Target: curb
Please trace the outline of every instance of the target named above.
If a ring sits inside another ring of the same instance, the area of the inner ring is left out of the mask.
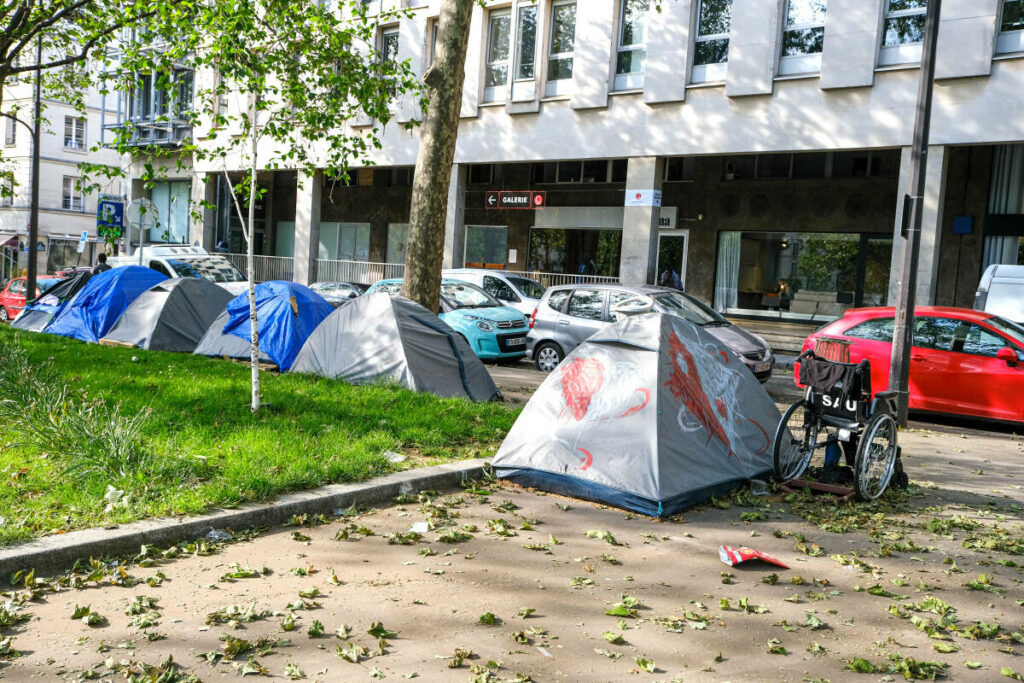
[[[112,528],[94,528],[46,537],[9,548],[0,550],[0,585],[7,584],[12,573],[25,569],[34,569],[39,576],[62,573],[72,566],[76,560],[92,557],[106,557],[137,553],[141,545],[167,545],[201,536],[211,529],[243,530],[255,526],[270,526],[282,523],[297,514],[332,514],[334,510],[354,506],[369,506],[391,501],[396,495],[433,488],[453,488],[463,481],[481,476],[486,460],[469,460],[460,462],[398,472],[362,483],[331,485],[308,491],[285,495],[270,503],[252,504],[195,517],[149,519]]]

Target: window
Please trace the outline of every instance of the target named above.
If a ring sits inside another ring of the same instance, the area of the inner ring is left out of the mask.
[[[728,59],[729,35],[731,20],[731,0],[700,0],[698,11],[698,27],[694,50],[694,65],[690,80],[695,83],[710,81],[724,80],[726,73],[725,65]]]
[[[870,320],[856,325],[847,330],[844,334],[845,336],[868,340],[890,343],[892,342],[894,331],[894,318],[881,318]]]
[[[642,87],[643,82],[642,77],[646,54],[645,44],[646,20],[649,4],[649,0],[621,0],[621,5],[616,65],[615,89],[619,90]]]
[[[319,258],[332,260],[336,259],[350,261],[365,262],[369,260],[370,223],[345,223],[323,222],[320,228]]]
[[[546,228],[530,228],[527,270],[545,273],[564,273],[618,277],[621,251],[622,229]]]
[[[1000,32],[997,44],[997,52],[1004,53],[1024,51],[1024,0],[1004,0],[1000,20]]]
[[[489,185],[493,182],[494,168],[493,164],[471,164],[468,169],[467,178],[468,184],[475,185]]]
[[[568,315],[579,318],[602,321],[603,317],[605,293],[600,290],[579,289],[574,292],[569,304],[567,311]]]
[[[570,81],[572,77],[575,33],[576,2],[556,2],[552,7],[547,79],[549,81],[546,92],[548,96],[566,93],[562,83]]]
[[[883,41],[879,61],[879,65],[888,65],[910,63],[920,61],[921,53],[921,43],[923,39],[927,4],[927,0],[887,0],[883,31]]]
[[[505,99],[505,88],[508,78],[508,68],[511,34],[511,10],[495,10],[490,13],[488,25],[488,37],[485,70],[485,82],[484,101],[491,102]]]
[[[622,183],[626,181],[627,159],[602,160],[547,162],[534,164],[532,174],[533,184],[574,183]]]
[[[80,211],[84,211],[84,204],[81,189],[76,186],[77,178],[70,176],[63,176],[62,201],[62,206],[63,210]]]
[[[431,19],[428,30],[430,36],[429,53],[428,51],[427,65],[429,66],[433,65],[437,51],[437,45],[438,29],[439,19]]]
[[[695,170],[696,160],[692,157],[675,157],[667,159],[664,165],[664,180],[670,182],[691,181],[695,179]]]
[[[398,264],[405,264],[405,259],[406,246],[408,240],[409,224],[390,223],[387,230],[386,255],[387,263]]]
[[[13,206],[14,190],[13,179],[9,176],[5,178],[0,177],[0,206],[6,207]]]
[[[952,350],[973,355],[988,357],[995,357],[997,352],[1002,348],[1008,345],[1003,338],[975,324],[968,324],[964,323],[957,332],[957,337]]]
[[[951,351],[957,329],[960,325],[960,321],[951,319],[926,317],[915,318],[913,346],[919,348],[943,351]]]
[[[535,78],[536,43],[537,23],[537,7],[532,5],[518,7],[516,50],[516,80],[531,80]]]
[[[85,150],[85,135],[86,119],[82,117],[65,116],[64,147],[68,149],[74,149]]]
[[[390,169],[389,178],[389,185],[392,187],[408,187],[412,186],[414,177],[414,167],[395,167]]]
[[[507,226],[466,226],[466,242],[464,259],[466,267],[472,267],[503,266],[507,264]]]
[[[833,154],[832,173],[832,178],[879,177],[883,176],[892,177],[898,175],[900,163],[900,149],[884,150],[837,152]]]
[[[5,145],[16,145],[17,123],[13,118],[5,118],[6,123],[5,136]]]
[[[566,301],[572,290],[560,290],[552,293],[549,297],[547,303],[548,307],[555,311],[562,312]]]
[[[787,5],[786,22],[783,34],[779,74],[784,75],[815,72],[820,70],[820,57],[823,47],[826,0],[789,0]]]

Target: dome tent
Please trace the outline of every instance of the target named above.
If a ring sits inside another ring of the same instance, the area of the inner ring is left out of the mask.
[[[334,309],[328,302],[307,287],[293,282],[269,281],[257,285],[255,289],[260,353],[262,361],[264,355],[282,371],[287,371],[309,335]],[[229,300],[225,312],[214,321],[194,352],[200,355],[248,359],[250,355],[250,320],[248,292]]]
[[[523,410],[492,462],[496,475],[524,485],[584,499],[600,501],[653,516],[667,516],[740,486],[746,480],[771,473],[771,439],[781,418],[773,401],[736,355],[703,329],[674,315],[646,314],[605,326],[577,348],[544,381]]]
[[[213,321],[233,297],[228,291],[213,283],[200,278],[175,278],[159,283],[142,294],[127,308],[101,343],[133,346],[145,349],[191,353],[209,328]]]
[[[44,294],[36,299],[26,306],[12,324],[14,328],[30,331],[42,332],[50,322],[86,284],[92,276],[91,271],[80,271],[53,286]]]
[[[95,343],[106,334],[132,301],[152,286],[169,278],[153,269],[134,265],[114,268],[92,276],[86,284],[56,316],[44,331],[49,333]]]
[[[383,378],[389,378],[412,390],[427,392],[442,397],[463,397],[478,401],[488,401],[500,394],[483,364],[463,338],[436,315],[410,300],[379,292],[358,298],[333,312],[308,338],[290,370],[294,372],[312,373],[356,384],[368,383]]]

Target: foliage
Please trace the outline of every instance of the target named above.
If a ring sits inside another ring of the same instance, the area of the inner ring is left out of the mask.
[[[859,243],[846,237],[823,236],[807,237],[804,241],[803,249],[798,258],[799,273],[804,277],[804,289],[819,291],[852,290],[856,275]]]

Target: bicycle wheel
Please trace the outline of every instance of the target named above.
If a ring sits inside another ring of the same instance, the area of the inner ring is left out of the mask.
[[[869,421],[861,437],[856,457],[854,483],[856,494],[862,500],[875,500],[886,490],[892,476],[897,458],[897,445],[898,433],[897,424],[893,417],[886,413],[879,413]]]
[[[773,443],[773,464],[775,478],[779,481],[785,481],[799,477],[807,468],[815,447],[818,430],[816,422],[809,419],[806,407],[806,400],[801,399],[787,409],[776,431]]]

